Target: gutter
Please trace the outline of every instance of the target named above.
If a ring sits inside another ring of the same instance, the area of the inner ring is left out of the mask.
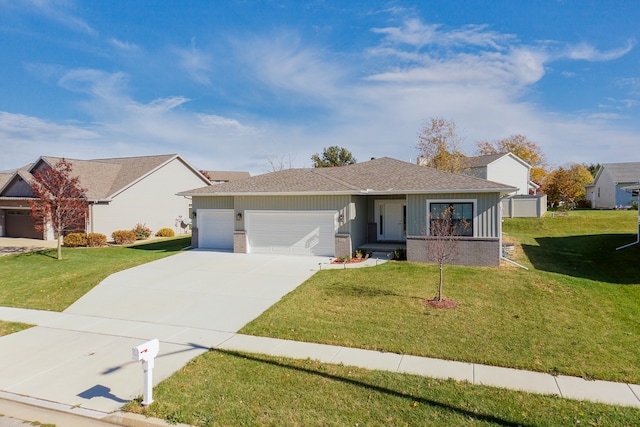
[[[454,194],[477,193],[494,193],[509,194],[514,191],[518,191],[516,187],[510,187],[506,188],[461,189],[406,190],[396,190],[392,189],[386,190],[374,190],[370,189],[355,191],[317,191],[267,192],[216,192],[196,193],[184,192],[176,193],[177,196],[190,197],[247,196],[308,196],[331,195],[402,195],[437,194],[450,193]]]

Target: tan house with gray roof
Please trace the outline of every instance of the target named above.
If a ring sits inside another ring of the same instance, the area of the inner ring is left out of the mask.
[[[429,261],[429,246],[433,240],[428,214],[436,215],[453,206],[455,221],[465,220],[468,225],[458,239],[458,256],[452,263],[470,265],[498,265],[500,258],[501,232],[500,199],[517,189],[513,187],[470,176],[445,172],[385,157],[344,167],[283,170],[236,181],[184,191],[177,194],[193,198],[193,243],[195,247],[230,250],[241,253],[265,253],[338,257],[351,255],[353,251],[367,244],[384,243],[406,247],[408,260]]]
[[[85,231],[105,234],[109,239],[113,231],[123,229],[131,229],[138,223],[146,224],[153,232],[166,227],[175,229],[177,217],[189,218],[190,200],[176,195],[178,191],[195,186],[209,185],[209,180],[177,154],[86,160],[66,159],[72,166],[72,174],[78,177],[80,186],[86,190],[85,195],[89,203],[89,214]],[[53,167],[61,158],[42,156],[34,163],[12,173],[10,177],[0,175],[0,237],[23,237],[49,239],[54,237],[51,231],[37,232],[30,216],[29,200],[33,200],[33,193],[30,183],[35,172],[46,166]]]

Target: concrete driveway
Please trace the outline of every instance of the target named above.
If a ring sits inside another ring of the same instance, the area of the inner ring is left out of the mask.
[[[43,240],[22,238],[0,237],[0,256],[20,253],[52,248],[57,248],[57,240]]]
[[[131,361],[131,348],[153,338],[160,339],[160,353],[153,372],[155,385],[186,364],[190,359],[230,339],[238,330],[312,275],[328,258],[239,254],[193,250],[111,275],[62,314],[0,307],[0,319],[36,323],[38,327],[0,338],[0,396],[3,392],[48,401],[65,409],[72,409],[85,415],[101,417],[91,411],[110,412],[118,410],[124,403],[142,394],[143,388],[141,363]]]

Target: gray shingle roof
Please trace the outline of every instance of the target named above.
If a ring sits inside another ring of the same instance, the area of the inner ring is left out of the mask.
[[[329,193],[345,193],[349,194],[372,193],[414,193],[437,192],[461,192],[465,191],[482,192],[494,191],[507,192],[515,191],[513,187],[469,176],[446,172],[401,161],[386,157],[347,166],[331,168],[299,169],[289,169],[213,186],[204,187],[179,193],[181,195],[277,194],[290,193],[306,193],[310,194]]]
[[[606,170],[609,174],[614,182],[622,183],[626,182],[633,183],[640,181],[640,162],[628,162],[624,163],[602,163],[603,170]]]
[[[114,158],[87,160],[64,159],[72,164],[72,174],[78,177],[80,186],[85,189],[87,198],[91,200],[107,200],[113,197],[147,175],[168,162],[176,158],[182,160],[176,153],[167,155],[145,156],[121,158]],[[53,166],[62,159],[58,157],[43,156],[38,161],[26,168],[21,168],[6,178],[4,174],[0,175],[0,187],[4,197],[6,189],[12,186],[12,179],[18,174],[27,181],[31,181],[32,177],[29,172],[35,170],[43,163]],[[203,183],[208,182],[203,176]],[[23,197],[31,197],[24,193]]]
[[[87,198],[101,200],[112,197],[158,167],[177,156],[176,154],[163,155],[85,160],[71,159],[64,159],[72,164],[72,174],[79,177],[79,185],[85,189]],[[55,165],[61,158],[44,156],[40,158],[51,166]]]
[[[249,172],[239,171],[206,171],[209,176],[211,181],[222,181],[226,182],[229,181],[233,181],[250,177]]]
[[[468,168],[484,167],[506,155],[506,153],[499,153],[501,154],[496,154],[477,156],[467,157],[466,159],[465,166]]]

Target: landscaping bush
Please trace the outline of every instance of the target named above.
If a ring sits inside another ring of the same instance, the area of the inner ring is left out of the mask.
[[[136,234],[131,230],[117,230],[112,233],[112,238],[116,244],[120,245],[125,244],[130,244],[136,242]]]
[[[141,240],[146,239],[150,236],[152,232],[146,225],[147,224],[138,223],[132,230],[135,235],[136,240]]]
[[[156,232],[156,236],[161,237],[173,237],[175,236],[175,232],[170,228],[162,228]]]
[[[406,250],[402,248],[398,248],[393,251],[393,254],[392,259],[396,261],[406,261],[407,259],[406,254]]]
[[[87,246],[92,247],[97,247],[106,246],[107,242],[107,236],[103,234],[99,233],[89,233],[87,236]]]
[[[72,233],[65,235],[63,240],[64,246],[69,247],[83,247],[87,246],[87,236],[83,233]]]

